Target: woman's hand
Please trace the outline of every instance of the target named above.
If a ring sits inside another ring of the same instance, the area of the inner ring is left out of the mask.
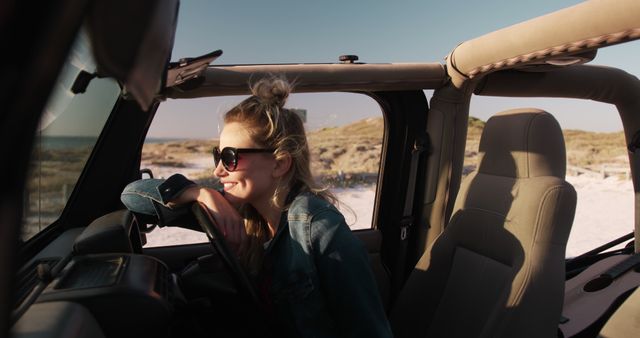
[[[223,195],[216,190],[199,186],[194,186],[187,189],[179,196],[170,202],[168,206],[178,205],[197,201],[205,205],[209,215],[232,248],[239,252],[246,241],[247,236],[245,231],[244,222],[238,211],[225,199]]]

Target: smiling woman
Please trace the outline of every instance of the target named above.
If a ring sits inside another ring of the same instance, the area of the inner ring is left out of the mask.
[[[371,228],[384,130],[382,115],[379,105],[368,96],[351,93],[293,93],[289,98],[290,105],[299,108],[293,109],[303,120],[309,143],[312,173],[315,179],[330,190],[339,200],[338,207],[345,216],[352,230]],[[152,124],[142,152],[142,167],[151,170],[155,177],[166,178],[175,173],[182,173],[197,183],[219,189],[223,188],[213,171],[215,160],[211,150],[218,146],[217,129],[225,125],[217,115],[247,97],[229,96],[204,99],[168,101],[160,107]],[[202,232],[176,227],[161,227],[148,234],[146,247],[150,247],[207,242],[206,236]],[[232,165],[234,157],[230,151],[226,151],[227,163]],[[225,150],[221,149],[221,160],[225,163]]]
[[[224,118],[225,126],[220,136],[220,148],[214,147],[215,175],[223,186],[223,191],[199,186],[179,175],[172,176],[165,182],[154,180],[139,180],[128,185],[123,192],[122,201],[133,212],[157,215],[162,225],[164,216],[178,211],[182,205],[198,201],[205,209],[223,238],[209,234],[212,243],[223,241],[229,244],[244,268],[263,292],[261,298],[269,313],[274,314],[270,321],[277,332],[282,331],[288,336],[337,336],[339,332],[372,337],[391,337],[391,332],[364,245],[350,231],[343,216],[335,207],[336,198],[325,188],[316,183],[311,173],[311,158],[302,120],[298,114],[284,107],[291,88],[285,79],[272,77],[260,80],[251,87],[252,95],[226,113]],[[140,207],[146,199],[152,202],[154,208]]]

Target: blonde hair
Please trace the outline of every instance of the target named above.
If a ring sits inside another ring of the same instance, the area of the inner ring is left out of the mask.
[[[270,203],[284,210],[289,206],[285,204],[287,195],[295,187],[298,193],[305,192],[310,192],[336,205],[337,200],[328,190],[315,182],[310,169],[310,152],[302,119],[294,111],[284,108],[285,103],[292,88],[291,84],[283,78],[271,76],[260,80],[250,86],[252,95],[227,112],[224,118],[224,123],[238,122],[244,125],[255,143],[265,148],[275,149],[273,154],[277,160],[289,155],[292,161],[290,170],[281,178]],[[245,227],[248,239],[240,256],[240,260],[251,274],[256,274],[262,264],[263,250],[263,244],[270,238],[267,223],[251,205],[244,205],[241,210],[245,220]]]

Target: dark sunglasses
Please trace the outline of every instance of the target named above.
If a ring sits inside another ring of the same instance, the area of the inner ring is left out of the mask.
[[[266,149],[246,148],[242,148],[226,147],[221,150],[216,145],[212,151],[215,166],[216,168],[221,160],[224,167],[227,171],[233,171],[237,168],[238,160],[238,154],[243,153],[271,153],[275,151],[274,149]]]

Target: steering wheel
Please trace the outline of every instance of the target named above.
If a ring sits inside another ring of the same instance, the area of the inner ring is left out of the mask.
[[[234,253],[230,250],[225,238],[220,232],[209,215],[207,208],[204,204],[195,201],[190,208],[197,221],[206,234],[211,244],[221,257],[227,267],[240,286],[261,309],[262,303],[258,295],[254,286],[251,282],[247,274],[239,262]]]

